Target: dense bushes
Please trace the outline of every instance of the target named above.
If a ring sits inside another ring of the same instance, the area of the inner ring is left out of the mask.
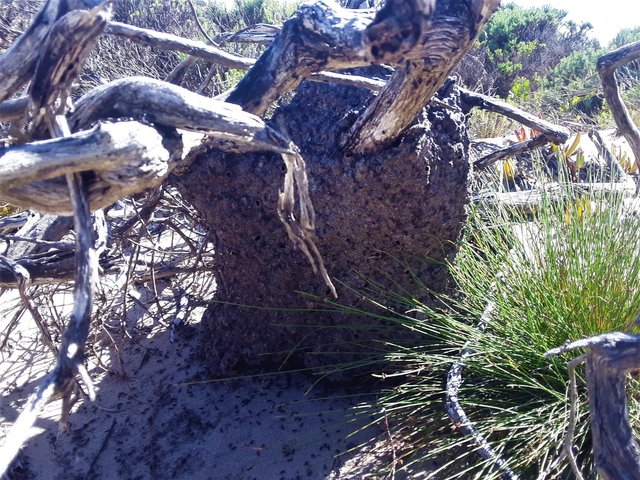
[[[498,10],[481,34],[475,47],[470,54],[471,58],[476,60],[470,69],[469,60],[463,63],[460,70],[464,81],[469,84],[471,79],[478,79],[478,67],[484,68],[482,90],[492,90],[501,97],[507,97],[518,77],[531,78],[548,74],[559,61],[573,51],[585,49],[597,44],[587,36],[591,28],[590,23],[577,24],[567,19],[567,11],[549,7],[524,8],[511,4],[506,4]]]

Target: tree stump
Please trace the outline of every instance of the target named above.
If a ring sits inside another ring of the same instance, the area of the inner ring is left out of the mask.
[[[340,146],[341,135],[349,129],[372,94],[357,88],[303,83],[290,103],[277,108],[270,123],[284,127],[307,163],[311,193],[316,211],[317,244],[330,276],[336,281],[340,305],[372,311],[373,307],[358,293],[373,286],[423,300],[429,289],[441,291],[449,280],[444,262],[451,259],[464,222],[469,199],[468,182],[469,170],[468,139],[457,86],[448,80],[438,93],[439,102],[428,105],[396,144],[374,154],[359,157],[344,153]],[[305,256],[291,245],[274,208],[285,168],[279,156],[268,154],[235,155],[212,151],[198,154],[188,173],[173,179],[182,193],[195,207],[215,233],[215,270],[218,286],[216,301],[210,304],[203,320],[207,332],[204,351],[212,372],[223,375],[271,368],[289,358],[293,369],[303,366],[324,372],[336,363],[365,361],[381,348],[379,341],[391,341],[407,333],[400,326],[328,308],[329,292],[319,276],[313,274]]]

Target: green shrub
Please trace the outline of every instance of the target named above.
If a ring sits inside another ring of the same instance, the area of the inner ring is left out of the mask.
[[[475,453],[476,446],[469,438],[458,434],[444,411],[446,374],[465,345],[475,352],[465,363],[460,399],[469,417],[492,446],[523,479],[535,478],[559,457],[567,425],[567,357],[544,359],[545,352],[570,340],[630,327],[640,312],[640,255],[640,218],[627,214],[619,196],[599,197],[584,195],[567,185],[564,200],[552,202],[546,197],[533,218],[488,204],[475,206],[452,272],[457,284],[454,296],[440,298],[440,307],[427,306],[414,299],[406,299],[406,309],[414,313],[393,316],[399,324],[422,334],[424,340],[416,346],[398,346],[388,358],[403,380],[398,386],[388,389],[378,405],[395,434],[412,446],[397,457],[404,468],[434,460],[440,463],[432,478],[487,479],[500,478],[500,473]],[[578,463],[585,473],[594,474],[591,455],[586,391],[581,384],[579,421],[575,441]],[[565,459],[544,478],[574,478]],[[484,332],[475,327],[490,303],[493,307]],[[637,422],[637,399],[631,398],[632,413]]]

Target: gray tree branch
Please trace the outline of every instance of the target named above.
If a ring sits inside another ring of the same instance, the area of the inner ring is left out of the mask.
[[[470,47],[499,4],[501,0],[462,0],[449,2],[436,1],[430,25],[421,32],[419,39],[409,54],[405,56],[407,60],[402,67],[397,69],[386,86],[359,117],[343,139],[343,144],[346,149],[357,154],[364,154],[394,141],[415,118],[437,91]]]
[[[640,167],[640,131],[633,122],[627,109],[620,95],[616,79],[615,70],[620,67],[633,60],[640,58],[640,41],[623,46],[600,57],[597,62],[597,69],[602,81],[604,95],[609,105],[618,128],[628,142],[634,154],[636,165]]]
[[[630,425],[626,391],[626,379],[628,372],[640,370],[640,336],[618,332],[614,332],[570,342],[561,347],[548,351],[546,357],[578,349],[586,349],[585,359],[594,460],[597,471],[604,480],[640,480],[640,448]]]

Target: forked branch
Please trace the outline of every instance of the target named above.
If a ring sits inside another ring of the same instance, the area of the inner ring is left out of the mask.
[[[472,45],[475,39],[500,3],[500,0],[472,0],[468,1],[437,1],[428,27],[423,30],[418,41],[395,72],[386,86],[358,118],[344,138],[343,143],[346,149],[357,154],[362,154],[379,148],[396,140],[414,119],[443,84],[453,69]]]
[[[564,127],[550,123],[503,101],[484,95],[464,89],[460,89],[462,100],[468,110],[473,107],[497,113],[519,122],[533,130],[538,131],[538,135],[530,139],[493,152],[475,161],[474,166],[481,169],[489,166],[501,159],[520,154],[548,143],[563,144],[569,139],[570,131]]]
[[[433,9],[433,0],[391,0],[386,7],[375,15],[370,11],[347,10],[328,0],[302,6],[295,17],[284,24],[281,32],[243,79],[225,99],[230,102],[239,104],[246,110],[259,115],[264,114],[274,101],[288,91],[294,90],[302,80],[321,70],[336,70],[383,63],[400,64],[422,38],[428,27]]]

